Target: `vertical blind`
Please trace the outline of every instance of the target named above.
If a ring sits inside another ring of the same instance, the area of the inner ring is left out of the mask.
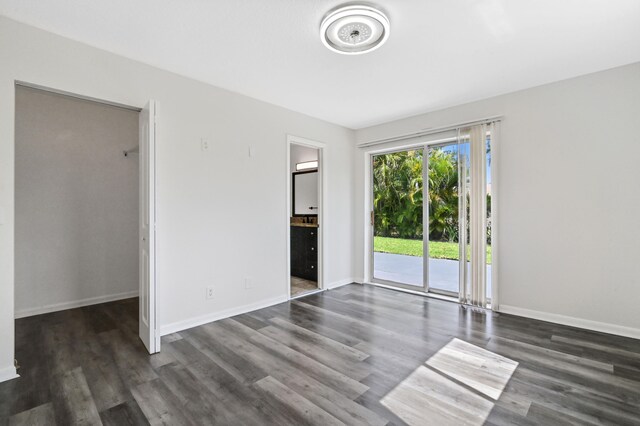
[[[488,302],[487,291],[487,239],[488,235],[487,222],[487,157],[489,153],[487,142],[489,139],[491,146],[491,151],[494,151],[497,134],[497,123],[484,123],[461,129],[458,137],[459,143],[468,142],[470,146],[469,189],[466,188],[466,183],[460,186],[460,196],[463,200],[460,217],[462,239],[466,242],[460,245],[460,286],[459,299],[461,303],[482,307],[487,307]],[[468,219],[468,231],[467,228],[467,210],[466,206],[467,194],[469,194]],[[493,309],[497,309],[497,299],[491,296]],[[467,251],[467,236],[468,234],[469,251]]]

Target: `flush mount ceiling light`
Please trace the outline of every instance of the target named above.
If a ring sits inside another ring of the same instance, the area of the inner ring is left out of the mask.
[[[322,22],[320,29],[321,40],[326,47],[333,51],[343,54],[360,54],[372,51],[383,45],[389,35],[389,20],[382,12],[370,6],[358,5],[341,7],[328,14]]]

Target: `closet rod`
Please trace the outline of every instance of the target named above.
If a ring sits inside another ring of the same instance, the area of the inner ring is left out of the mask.
[[[128,150],[123,151],[124,156],[126,157],[130,154],[137,153],[139,153],[139,146],[137,146]]]

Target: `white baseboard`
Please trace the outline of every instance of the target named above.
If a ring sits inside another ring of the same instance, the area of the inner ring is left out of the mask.
[[[14,379],[19,377],[18,373],[17,375],[15,366],[11,365],[11,366],[0,369],[0,382],[2,382]]]
[[[160,335],[162,336],[181,331],[208,323],[216,321],[238,315],[268,307],[288,301],[288,297],[285,295],[238,307],[229,309],[184,320],[165,325],[160,327]]]
[[[69,302],[65,302],[41,306],[39,307],[16,310],[14,316],[16,319],[64,310],[97,304],[120,300],[129,298],[138,297],[139,293],[137,289],[135,291],[119,293],[110,295],[88,298]]]
[[[327,290],[335,289],[343,286],[351,284],[355,282],[355,278],[349,278],[337,281],[328,284],[326,287]]]
[[[565,325],[589,330],[633,338],[640,339],[640,329],[613,324],[573,317],[557,314],[533,310],[507,305],[499,305],[499,312],[529,318]]]

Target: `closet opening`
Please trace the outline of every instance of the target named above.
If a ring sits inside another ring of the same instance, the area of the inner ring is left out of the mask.
[[[154,186],[155,106],[153,101],[143,108],[123,106],[17,82],[15,86],[15,286],[14,315],[16,319],[16,362],[27,375],[40,367],[28,364],[32,351],[47,351],[47,345],[64,346],[71,354],[76,350],[113,350],[124,345],[135,350],[146,348],[149,353],[159,352],[155,306],[155,191]]]

